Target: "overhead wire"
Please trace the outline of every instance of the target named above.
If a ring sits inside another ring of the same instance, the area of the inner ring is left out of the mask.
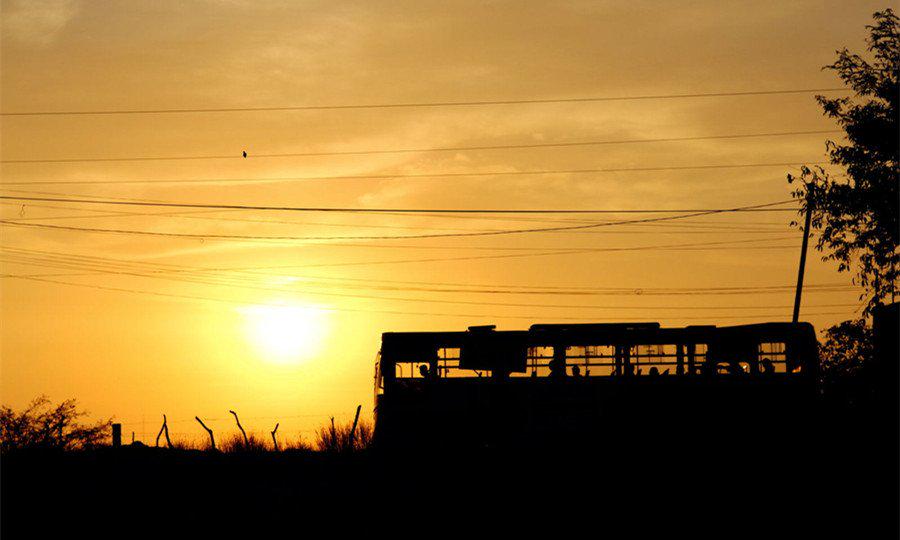
[[[77,283],[34,277],[18,277],[22,279],[38,282],[49,283],[109,291],[142,294],[159,297],[217,302],[246,306],[251,305],[257,305],[269,307],[278,307],[278,304],[266,304],[242,302],[220,298],[157,292],[145,290]],[[357,309],[353,308],[326,306],[316,306],[316,310],[343,312],[388,314],[399,315],[442,317],[507,319],[534,320],[534,316],[503,315],[493,314],[450,313],[434,312],[415,312],[392,310]],[[788,313],[783,314],[732,315],[716,316],[715,319],[763,319],[788,318]],[[560,316],[555,315],[547,319],[558,320],[586,321],[607,320],[620,320],[620,317],[582,317]],[[679,316],[672,319],[689,320],[710,320],[710,316],[702,317],[691,317]],[[818,313],[808,313],[805,315],[843,315],[843,312],[820,312]]]
[[[204,160],[288,158],[293,157],[314,157],[411,153],[448,152],[551,148],[564,148],[610,145],[670,142],[684,142],[708,140],[727,140],[753,138],[780,137],[842,133],[840,129],[756,133],[746,134],[729,134],[656,138],[580,141],[571,141],[486,145],[406,148],[398,149],[371,149],[332,151],[267,153],[250,152],[245,156],[240,153],[208,155],[197,154],[174,156],[87,157],[16,159],[0,159],[0,163],[13,164],[42,163],[46,164],[55,163],[104,162]]]
[[[793,167],[805,165],[827,164],[831,162],[820,160],[799,160],[790,162],[778,162],[666,166],[594,168],[574,169],[552,169],[525,171],[513,170],[462,172],[407,173],[346,175],[301,176],[295,177],[206,178],[150,180],[146,179],[130,180],[61,180],[3,181],[4,185],[22,186],[41,185],[95,185],[99,184],[112,185],[152,184],[243,183],[266,183],[347,180],[380,180],[403,179],[453,178],[470,177],[509,176],[547,175],[558,174],[586,174],[609,173],[731,169],[736,168]]]
[[[701,213],[712,214],[736,212],[769,211],[797,211],[793,208],[772,208],[797,201],[790,199],[767,203],[727,208],[703,209],[692,208],[686,209],[485,209],[459,208],[434,208],[426,209],[402,208],[326,207],[279,206],[201,203],[185,203],[161,201],[121,200],[88,200],[60,197],[36,197],[0,196],[0,200],[34,201],[154,207],[236,209],[267,211],[318,212],[419,214],[423,213],[446,214],[608,214],[645,213]]]
[[[606,96],[559,98],[545,98],[493,100],[408,102],[361,104],[306,105],[284,106],[228,107],[186,108],[124,109],[9,111],[0,112],[0,116],[64,116],[87,115],[126,115],[204,113],[259,112],[303,111],[320,110],[383,109],[507,105],[565,103],[577,103],[646,100],[656,100],[725,97],[803,94],[822,92],[849,92],[848,88],[836,87],[817,88],[694,93],[634,95],[628,96]]]
[[[660,222],[719,213],[732,212],[765,207],[769,204],[689,213],[680,215],[593,223],[587,224],[551,227],[463,232],[437,233],[398,235],[351,235],[335,236],[247,235],[212,233],[189,233],[89,227],[79,227],[39,223],[26,223],[9,220],[0,220],[0,224],[10,227],[20,227],[82,232],[201,239],[281,241],[318,241],[341,240],[378,240],[477,237],[548,232],[582,230],[619,225]]]
[[[384,297],[315,292],[303,289],[245,286],[246,281],[241,283],[220,279],[214,282],[209,282],[210,276],[200,276],[201,279],[184,278],[183,274],[175,277],[155,274],[141,269],[115,267],[111,268],[103,266],[93,262],[78,261],[53,259],[46,261],[25,256],[11,257],[7,255],[3,258],[14,262],[59,268],[76,269],[87,269],[101,273],[174,280],[217,285],[225,284],[239,287],[281,292],[296,292],[316,295],[335,296],[370,299],[441,303],[455,303],[459,304],[512,306],[519,307],[557,307],[572,308],[583,307],[588,308],[592,306],[502,303],[420,299],[415,298]],[[467,292],[481,293],[497,291],[485,291],[450,289],[420,288],[403,287],[395,290],[405,291],[452,292],[452,293]],[[523,292],[519,291],[512,294],[535,294],[530,291]],[[7,273],[6,277],[23,277]],[[338,289],[352,288],[341,284]],[[4,251],[17,252],[4,247]],[[820,288],[811,286],[811,291]],[[30,250],[19,250],[26,253]],[[752,292],[760,292],[759,288]],[[577,295],[584,296],[580,291]],[[726,292],[736,292],[732,290]]]
[[[519,289],[595,291],[664,291],[694,292],[701,291],[729,291],[740,290],[755,291],[778,290],[793,290],[796,285],[747,285],[684,287],[637,287],[557,286],[545,284],[538,286],[509,284],[426,281],[392,280],[365,278],[354,278],[330,275],[292,275],[290,277],[307,280],[340,281],[413,285],[432,285],[489,289],[493,291],[499,289]],[[167,271],[192,272],[235,272],[264,277],[285,277],[285,273],[260,272],[260,270],[284,270],[300,268],[304,265],[283,265],[220,267],[195,266],[151,261],[114,258],[34,249],[0,245],[0,251],[46,256],[64,260],[89,261],[112,265],[150,267]],[[832,283],[805,284],[806,289],[845,287],[851,287],[847,283],[831,282]],[[473,292],[455,289],[443,292]]]

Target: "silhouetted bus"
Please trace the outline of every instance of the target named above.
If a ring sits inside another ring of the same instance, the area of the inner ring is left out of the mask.
[[[496,331],[494,326],[470,327],[467,331],[384,333],[375,373],[375,441],[381,446],[438,445],[538,445],[560,441],[592,441],[625,434],[680,435],[687,433],[751,433],[756,429],[804,423],[816,393],[817,343],[813,327],[807,323],[767,323],[726,327],[704,326],[665,329],[657,323],[623,323],[613,324],[532,325],[527,331]]]

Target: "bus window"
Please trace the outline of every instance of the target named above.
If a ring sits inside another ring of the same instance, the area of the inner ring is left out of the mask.
[[[428,362],[396,362],[395,367],[396,379],[417,379],[432,378],[432,365]]]
[[[541,346],[539,347],[531,347],[527,349],[526,370],[526,376],[530,377],[534,376],[539,377],[545,377],[550,375],[549,363],[553,356],[553,347],[547,346]]]
[[[699,374],[701,371],[706,361],[708,345],[704,343],[688,343],[687,349],[688,374]]]
[[[758,345],[757,355],[760,367],[760,372],[764,374],[769,373],[787,373],[786,362],[786,348],[785,343],[775,342],[765,342]]]
[[[464,369],[460,368],[460,362],[461,348],[440,348],[438,351],[437,372],[439,378],[468,378],[481,376],[488,373],[482,370],[480,376],[478,371],[471,369]]]
[[[678,362],[678,357],[677,346],[673,344],[651,344],[647,345],[638,345],[631,348],[631,363],[635,366],[642,369],[643,373],[663,374],[674,373]]]
[[[588,360],[586,363],[590,370],[590,376],[610,376],[614,374],[615,370],[615,347],[610,345],[596,345],[587,347],[587,351]]]

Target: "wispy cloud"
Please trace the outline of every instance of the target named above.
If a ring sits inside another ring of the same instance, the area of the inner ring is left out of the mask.
[[[4,34],[26,45],[39,46],[47,46],[54,42],[59,34],[79,11],[80,5],[77,0],[14,0],[4,4],[2,15],[2,26]]]

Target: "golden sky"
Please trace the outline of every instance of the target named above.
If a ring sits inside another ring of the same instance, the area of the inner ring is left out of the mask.
[[[201,236],[399,236],[558,226],[631,218],[635,215],[421,215],[220,211],[3,200],[1,230],[0,392],[4,403],[19,407],[42,392],[57,400],[75,396],[96,416],[113,416],[150,440],[165,412],[177,436],[202,436],[192,416],[211,418],[215,430],[230,426],[227,409],[238,410],[247,429],[269,431],[278,420],[291,438],[334,417],[347,418],[358,403],[371,410],[373,361],[382,331],[462,329],[476,323],[517,330],[536,322],[654,320],[671,325],[789,320],[794,291],[732,295],[708,294],[710,288],[788,286],[795,282],[801,234],[787,226],[793,213],[765,212],[706,216],[663,223],[558,232],[471,237],[329,241],[218,239]],[[2,3],[1,112],[237,108],[580,98],[831,88],[841,86],[832,73],[821,69],[841,46],[861,51],[871,13],[886,6],[878,2],[425,2],[99,1],[39,0]],[[750,135],[837,129],[822,116],[811,92],[796,94],[536,104],[163,114],[4,116],[2,120],[2,194],[220,204],[372,208],[640,209],[727,208],[789,199],[788,165],[686,169],[709,165],[810,163],[824,159],[826,133],[557,147],[275,157],[265,155]],[[801,316],[821,329],[854,315],[858,290],[808,291]],[[808,285],[849,284],[849,277],[812,254],[806,277]],[[427,177],[431,174],[651,168],[667,170]],[[193,238],[28,227],[24,224],[189,234]],[[13,163],[9,161],[207,156],[201,159]],[[693,289],[693,295],[651,294],[663,288]],[[506,290],[502,293],[471,292],[474,286]],[[556,294],[522,294],[532,286]],[[380,178],[301,179],[368,175]],[[677,249],[618,249],[676,245]]]

